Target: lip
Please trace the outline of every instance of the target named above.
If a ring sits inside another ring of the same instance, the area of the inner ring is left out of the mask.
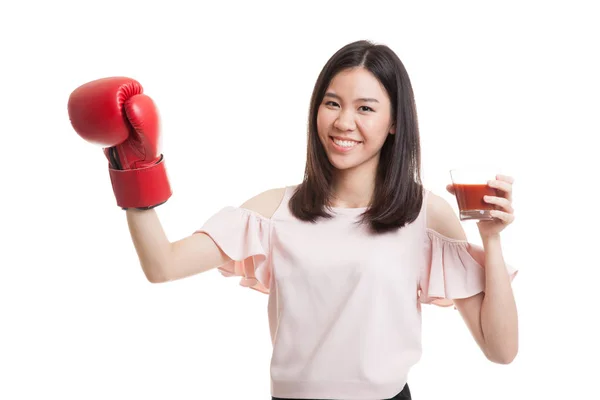
[[[342,153],[346,153],[352,151],[362,143],[361,141],[357,141],[352,139],[342,138],[338,137],[330,136],[331,143],[333,148],[336,152]],[[334,142],[334,138],[340,140],[344,140],[356,142],[357,144],[349,148],[339,146]]]
[[[335,139],[346,141],[353,141],[358,143],[362,143],[362,141],[349,138],[342,137],[336,136],[330,136],[330,138]]]

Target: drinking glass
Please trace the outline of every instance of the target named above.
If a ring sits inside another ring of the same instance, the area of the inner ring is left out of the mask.
[[[496,209],[495,205],[484,201],[484,195],[494,196],[498,195],[496,189],[492,188],[487,185],[487,181],[495,179],[497,173],[488,169],[472,168],[460,168],[450,170],[451,179],[454,188],[459,210],[459,218],[461,221],[468,220],[491,220],[495,217],[491,216],[490,211]]]

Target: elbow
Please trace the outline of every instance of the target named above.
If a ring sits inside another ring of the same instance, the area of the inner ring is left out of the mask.
[[[515,354],[503,356],[492,358],[487,358],[491,361],[497,364],[506,365],[511,364],[514,360],[516,357],[516,352]]]
[[[486,355],[487,359],[492,362],[497,364],[506,365],[511,364],[515,359],[518,353],[517,346],[513,349],[506,349],[503,351],[497,353],[493,353],[487,352]]]
[[[142,266],[143,271],[148,282],[155,284],[167,282],[170,280],[165,272],[167,269],[158,267]]]
[[[147,281],[153,284],[163,283],[167,281],[164,277],[160,276],[152,275],[146,275]]]

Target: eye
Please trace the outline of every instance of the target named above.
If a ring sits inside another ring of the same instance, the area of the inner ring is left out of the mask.
[[[334,107],[339,106],[338,103],[337,103],[333,101],[329,101],[325,102],[326,107],[327,106],[331,106]]]
[[[358,108],[362,111],[373,112],[375,111],[371,108],[367,106],[362,106]]]

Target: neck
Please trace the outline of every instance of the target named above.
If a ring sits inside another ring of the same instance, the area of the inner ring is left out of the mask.
[[[363,165],[364,168],[353,169],[349,170],[337,170],[334,176],[333,189],[331,202],[333,207],[354,208],[367,207],[371,201],[374,192],[375,184],[376,169]]]

